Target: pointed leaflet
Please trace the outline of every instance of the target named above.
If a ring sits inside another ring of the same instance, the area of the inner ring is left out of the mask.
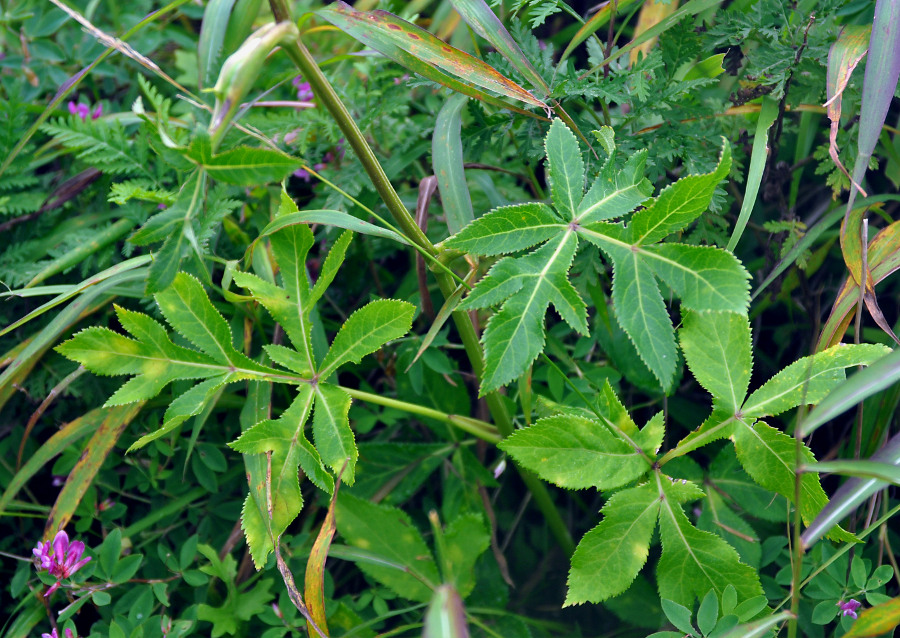
[[[428,602],[431,597],[431,589],[421,581],[435,584],[440,580],[433,556],[407,514],[396,508],[375,504],[341,491],[337,499],[336,518],[339,534],[352,545],[365,550],[374,556],[405,569],[359,561],[358,565],[360,569],[374,579],[385,585],[402,597],[419,602]]]
[[[681,230],[700,215],[708,208],[716,186],[728,175],[731,167],[731,147],[723,139],[723,147],[719,162],[715,170],[708,174],[686,176],[664,189],[651,205],[633,216],[630,227],[636,244],[643,245],[654,243],[677,231]]]
[[[584,303],[566,276],[574,256],[577,240],[571,232],[564,233],[529,255],[516,259],[507,257],[498,262],[461,305],[460,309],[483,307],[497,303],[508,297],[497,314],[491,317],[483,337],[486,363],[480,390],[482,395],[499,387],[522,374],[524,370],[542,351],[545,337],[544,316],[548,305],[552,303],[563,319],[571,326],[583,334],[587,334],[586,311]]]
[[[639,249],[643,260],[661,280],[668,284],[680,298],[684,306],[693,310],[724,310],[745,313],[749,300],[749,273],[731,253],[709,246],[693,246],[671,243]]]
[[[652,186],[644,174],[647,155],[646,150],[641,150],[630,157],[621,171],[617,171],[613,157],[608,158],[594,182],[577,209],[577,222],[582,225],[622,216],[630,212],[652,194]]]
[[[747,393],[752,367],[750,324],[746,316],[727,312],[693,312],[685,314],[679,336],[682,349],[687,364],[697,381],[716,399],[717,405],[733,414],[738,411]]]
[[[589,602],[596,603],[625,592],[647,560],[651,536],[656,525],[661,502],[655,485],[646,484],[616,493],[607,502],[601,511],[604,517],[600,524],[586,534],[580,542],[572,558],[565,606]]]
[[[446,247],[465,251],[471,254],[490,256],[515,252],[548,240],[564,230],[565,226],[550,207],[537,201],[496,208],[468,225],[460,232],[445,242]]]
[[[566,220],[573,219],[583,196],[584,178],[584,165],[577,139],[568,127],[559,119],[555,119],[551,125],[548,133],[545,138],[545,146],[548,168],[547,178],[550,184],[551,196],[554,204]]]
[[[530,427],[516,431],[498,445],[520,464],[545,480],[568,489],[580,489],[592,487],[603,490],[616,488],[636,479],[650,469],[649,463],[631,445],[616,436],[597,421],[571,415],[558,415],[538,420]]]
[[[671,388],[676,364],[676,352],[674,330],[657,283],[651,270],[636,252],[618,247],[614,250],[605,245],[603,247],[613,259],[613,292],[612,297],[619,323],[634,343],[639,354],[667,393]]]
[[[254,565],[259,570],[265,566],[267,557],[274,549],[274,536],[268,511],[267,487],[267,458],[260,454],[243,454],[249,490],[241,512],[241,524]],[[246,397],[239,416],[240,428],[245,432],[256,424],[269,418],[271,410],[272,382],[249,381]]]
[[[305,375],[312,375],[315,365],[312,354],[310,313],[313,307],[305,265],[307,254],[314,241],[312,233],[306,225],[296,225],[281,229],[271,236],[272,252],[280,269],[283,287],[277,286],[249,273],[234,272],[234,281],[240,286],[250,290],[255,299],[265,306],[272,318],[282,326],[298,353],[296,365],[290,367],[273,355],[274,360]]]
[[[341,365],[348,362],[358,362],[365,356],[376,351],[386,343],[405,335],[410,329],[415,307],[407,302],[389,299],[382,299],[370,303],[353,313],[342,325],[322,363],[318,374],[319,378],[327,378]]]
[[[795,486],[797,443],[795,439],[769,426],[763,422],[750,423],[740,420],[734,431],[733,438],[738,458],[745,470],[758,484],[767,489],[779,493],[791,502],[795,501]],[[800,475],[801,492],[799,509],[803,521],[808,525],[829,501],[820,483],[818,475],[814,473],[804,473]],[[838,528],[829,535],[833,539],[839,541],[853,541],[854,537]],[[812,453],[805,445],[801,445],[801,456],[804,463],[814,462],[815,458]]]
[[[868,365],[889,353],[890,349],[884,346],[864,344],[860,345],[839,344],[822,352],[800,359],[778,373],[752,394],[745,403],[741,411],[745,417],[754,417],[773,416],[803,404],[815,404],[824,398],[845,379],[844,369],[861,365]]]
[[[226,183],[241,186],[254,186],[281,181],[302,165],[302,161],[276,150],[247,147],[239,147],[211,157],[204,163],[204,167],[211,178]]]
[[[340,387],[328,384],[320,383],[315,385],[315,409],[313,419],[313,431],[316,447],[324,462],[337,474],[343,470],[342,479],[347,485],[353,485],[355,478],[355,469],[358,452],[348,419],[351,397]]]
[[[298,476],[299,468],[323,491],[329,492],[333,490],[333,480],[324,468],[316,450],[306,438],[304,431],[313,403],[313,393],[310,385],[301,385],[291,406],[276,420],[264,420],[245,430],[238,439],[228,444],[231,448],[247,456],[259,455],[257,463],[261,464],[260,471],[266,471],[266,453],[272,452],[271,473],[272,515],[269,519],[265,479],[250,485],[257,492],[249,494],[244,515],[245,532],[247,527],[247,512],[252,498],[260,515],[265,521],[265,526],[275,538],[279,537],[300,512],[303,503]],[[252,539],[248,532],[248,542],[255,565],[260,569],[265,563],[265,558],[272,549],[270,540]]]
[[[266,370],[234,348],[230,329],[222,316],[213,306],[199,281],[192,276],[185,273],[179,273],[171,286],[164,291],[155,295],[158,306],[173,329],[185,337],[199,349],[219,363],[235,367],[239,366]]]
[[[756,570],[740,562],[735,549],[716,535],[699,530],[690,523],[682,510],[680,503],[698,499],[704,494],[694,484],[671,480],[657,472],[656,479],[657,497],[661,501],[660,516],[660,534],[663,552],[657,567],[657,577],[660,596],[690,608],[694,605],[695,598],[702,598],[712,588],[720,597],[728,584],[733,585],[741,601],[763,594]]]

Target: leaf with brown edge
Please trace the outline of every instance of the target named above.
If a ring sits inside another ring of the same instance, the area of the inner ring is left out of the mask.
[[[317,625],[319,630],[327,636],[329,635],[325,610],[324,577],[324,569],[330,546],[336,531],[335,518],[335,505],[340,486],[340,472],[336,483],[325,518],[312,548],[307,562],[304,581],[307,608],[312,622],[307,622],[309,636],[314,635],[314,625]]]
[[[360,12],[343,2],[336,2],[316,13],[360,41],[422,76],[481,100],[528,115],[535,115],[494,98],[471,84],[546,110],[546,105],[523,88],[496,71],[493,67],[470,55],[445,43],[430,33],[385,11]]]
[[[895,222],[881,230],[869,244],[867,252],[868,270],[872,280],[872,288],[900,268],[900,222]],[[821,351],[841,341],[855,313],[859,295],[859,286],[856,279],[851,275],[844,283],[835,301],[830,315],[822,329],[816,350]],[[847,250],[852,257],[854,248]]]
[[[842,94],[848,84],[853,72],[868,50],[871,26],[846,25],[830,49],[828,57],[826,85],[828,99],[824,105],[831,123],[829,141],[829,155],[839,169],[852,181],[849,173],[838,157],[837,136],[841,118]]]
[[[124,430],[139,412],[143,406],[143,401],[123,406],[117,406],[107,409],[104,417],[75,466],[69,474],[63,487],[58,496],[45,525],[44,537],[49,538],[57,531],[65,528],[82,498],[90,486],[99,470]]]

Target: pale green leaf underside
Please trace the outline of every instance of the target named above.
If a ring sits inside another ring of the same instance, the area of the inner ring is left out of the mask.
[[[747,317],[741,314],[726,312],[692,312],[685,314],[679,334],[681,346],[687,364],[697,381],[716,399],[719,406],[733,414],[740,408],[747,393],[752,367],[750,324]]]
[[[622,593],[629,587],[647,560],[651,536],[655,527],[661,503],[656,487],[650,483],[615,493],[602,508],[603,521],[582,538],[572,558],[568,581],[568,590],[565,606],[589,602],[597,603]]]
[[[399,509],[369,502],[342,491],[338,497],[336,511],[336,522],[339,534],[351,544],[365,550],[394,564],[404,566],[430,583],[437,584],[439,580],[437,568],[431,553],[409,516]],[[402,570],[361,561],[358,566],[371,577],[385,585],[402,597],[419,602],[429,602],[432,591],[420,579]]]
[[[399,338],[406,334],[411,327],[415,306],[407,302],[389,299],[382,299],[370,303],[353,313],[343,324],[334,339],[330,349],[322,362],[319,372],[319,378],[328,378],[338,367],[348,362],[359,362],[363,357],[376,351],[389,341]]]
[[[488,256],[511,253],[533,246],[548,240],[566,228],[550,207],[540,202],[529,202],[496,208],[468,225],[445,243],[448,248],[462,250],[468,253]]]
[[[528,428],[517,431],[500,443],[500,448],[509,454],[520,464],[545,480],[568,489],[582,489],[590,487],[605,490],[619,487],[638,478],[650,468],[648,464],[631,445],[616,436],[600,423],[593,420],[571,415],[558,415],[540,419]]]

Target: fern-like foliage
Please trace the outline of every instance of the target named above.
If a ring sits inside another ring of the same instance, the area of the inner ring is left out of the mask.
[[[116,121],[103,119],[93,120],[88,118],[83,121],[75,115],[64,118],[58,118],[43,125],[42,130],[53,137],[55,141],[70,150],[75,152],[77,157],[94,166],[102,167],[103,171],[112,174],[153,178],[148,169],[148,149],[146,144],[139,139],[129,140],[122,125]]]

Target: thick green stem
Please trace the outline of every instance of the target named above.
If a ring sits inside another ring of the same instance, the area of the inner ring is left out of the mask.
[[[356,123],[300,38],[296,42],[284,45],[284,49],[310,85],[319,103],[326,108],[341,130],[345,139],[356,154],[398,226],[406,237],[430,254],[436,256],[439,252],[423,232],[400,199]],[[574,552],[575,544],[546,486],[540,479],[521,468],[517,468],[558,543],[568,556]],[[483,367],[481,348],[473,324],[467,313],[457,311],[452,315],[474,372],[480,377]],[[495,392],[485,397],[491,415],[501,436],[508,436],[514,430],[512,421],[501,396]],[[292,20],[286,0],[268,0],[276,21]],[[447,272],[437,272],[435,275],[445,299],[455,291],[456,285]]]

